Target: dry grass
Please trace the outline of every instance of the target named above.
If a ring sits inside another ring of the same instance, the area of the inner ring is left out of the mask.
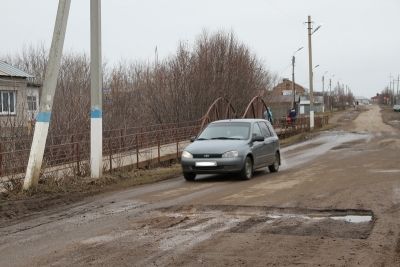
[[[87,197],[98,194],[155,182],[180,176],[181,174],[181,167],[177,163],[167,168],[158,168],[147,170],[138,170],[115,172],[111,174],[106,174],[101,178],[96,180],[80,177],[66,177],[62,179],[56,179],[53,177],[47,177],[41,180],[38,186],[34,189],[25,192],[13,190],[6,192],[0,193],[0,227],[4,226],[27,217],[36,216],[34,215],[52,208],[61,208],[73,203],[80,201]]]
[[[400,129],[400,112],[394,112],[392,107],[388,106],[381,106],[382,110],[381,111],[382,118],[384,123],[388,124],[395,128]]]

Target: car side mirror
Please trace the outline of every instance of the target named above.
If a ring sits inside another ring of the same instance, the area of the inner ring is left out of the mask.
[[[253,142],[263,142],[264,141],[264,137],[262,136],[254,136],[252,139]]]
[[[196,139],[196,137],[191,137],[190,140],[190,142],[194,142]]]

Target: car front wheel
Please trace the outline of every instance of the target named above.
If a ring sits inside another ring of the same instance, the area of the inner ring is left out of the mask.
[[[241,172],[241,178],[245,180],[250,180],[252,178],[253,174],[253,164],[252,160],[248,155],[245,160],[245,162],[243,168]]]
[[[186,181],[194,181],[196,176],[196,174],[194,173],[189,172],[185,172],[184,174],[183,172],[183,175]]]
[[[273,164],[268,166],[270,172],[278,172],[280,163],[280,160],[279,153],[276,153],[275,155],[275,159]]]

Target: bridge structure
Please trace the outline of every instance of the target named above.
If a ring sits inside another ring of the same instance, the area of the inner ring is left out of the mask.
[[[217,98],[209,107],[204,115],[199,120],[175,123],[168,123],[137,127],[106,130],[103,133],[103,150],[102,165],[103,171],[112,171],[119,168],[146,168],[168,162],[179,160],[180,154],[189,141],[191,137],[195,136],[211,122],[216,120],[242,118],[262,118],[267,105],[262,96],[255,96],[248,104],[243,114],[239,114],[228,99],[221,97]],[[52,175],[58,176],[90,176],[90,131],[69,135],[54,135],[50,133],[47,139],[41,174],[42,179]],[[15,138],[0,142],[0,181],[16,179],[23,179],[28,162],[32,141],[32,135],[25,138]],[[309,130],[309,117],[299,117],[294,125],[287,123],[285,118],[275,118],[273,124],[279,138],[285,138],[292,135]],[[315,128],[320,128],[328,123],[328,115],[316,116]]]

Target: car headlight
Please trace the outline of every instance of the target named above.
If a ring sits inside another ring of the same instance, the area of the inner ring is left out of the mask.
[[[234,158],[239,156],[239,152],[234,150],[232,151],[225,152],[224,154],[222,154],[223,159],[224,158]]]
[[[184,158],[192,159],[193,157],[194,156],[190,153],[186,151],[183,151],[181,157]]]

